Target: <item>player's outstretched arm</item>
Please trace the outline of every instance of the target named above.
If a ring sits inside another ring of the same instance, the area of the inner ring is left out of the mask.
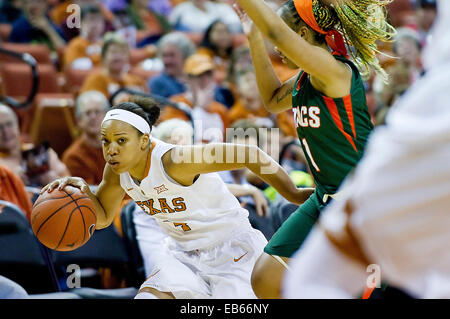
[[[99,185],[95,194],[91,192],[88,184],[81,177],[66,177],[55,180],[47,185],[41,190],[41,194],[46,191],[50,192],[57,188],[62,189],[66,186],[69,185],[76,187],[89,196],[89,198],[93,201],[97,218],[96,229],[101,229],[109,226],[112,222],[118,210],[125,195],[125,193],[121,187],[119,176],[111,171],[108,164],[106,164],[103,175],[103,180]]]
[[[169,176],[182,185],[188,186],[193,184],[200,174],[229,170],[233,170],[246,167],[255,174],[267,183],[272,186],[284,197],[291,202],[300,205],[308,198],[314,189],[297,188],[285,170],[274,160],[266,153],[257,147],[252,145],[233,144],[223,143],[212,143],[204,145],[195,145],[179,146],[175,147],[162,156],[162,162],[166,172]]]
[[[316,46],[309,43],[293,30],[262,0],[235,0],[248,15],[264,36],[268,39],[290,60],[311,76],[315,78],[321,88],[324,88],[326,95],[333,97],[336,90],[340,93],[341,89],[340,85],[336,85],[337,80],[347,79],[351,74],[346,66],[339,62],[331,55],[329,51],[319,46]]]
[[[282,83],[275,71],[266,48],[265,41],[262,34],[244,11],[235,3],[234,8],[238,15],[241,21],[243,30],[248,39],[252,60],[254,67],[258,89],[264,103],[266,110],[273,113],[278,113],[291,108],[292,103],[291,96],[296,79],[294,78]]]

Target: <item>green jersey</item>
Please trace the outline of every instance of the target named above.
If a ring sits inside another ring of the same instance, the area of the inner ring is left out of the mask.
[[[340,98],[330,98],[324,95],[313,87],[308,74],[302,71],[298,77],[297,83],[294,88],[292,102],[298,136],[312,173],[318,191],[322,194],[334,194],[345,177],[362,156],[368,137],[373,127],[368,110],[363,82],[358,70],[352,62],[342,57],[335,56],[335,58],[349,65],[353,72],[350,95]]]

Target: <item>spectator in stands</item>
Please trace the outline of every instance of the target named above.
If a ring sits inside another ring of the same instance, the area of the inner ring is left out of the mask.
[[[98,185],[102,179],[105,162],[102,151],[101,134],[100,130],[101,126],[101,122],[110,106],[109,102],[103,94],[97,91],[86,91],[77,97],[75,109],[75,113],[78,126],[81,131],[81,136],[76,140],[72,144],[63,154],[62,159],[69,170],[72,176],[82,177],[89,185]]]
[[[297,137],[293,120],[292,120],[285,111],[278,114],[270,114],[264,107],[263,102],[258,90],[255,75],[253,69],[251,68],[246,70],[242,70],[239,74],[236,75],[236,85],[239,98],[230,110],[229,115],[231,123],[233,123],[238,120],[245,119],[249,120],[262,127],[270,128],[274,127],[278,127],[285,136]]]
[[[124,87],[138,91],[147,91],[146,82],[141,78],[129,73],[130,65],[130,50],[128,44],[124,39],[124,38],[114,33],[107,33],[104,38],[101,54],[102,62],[102,69],[94,72],[87,77],[80,90],[80,93],[93,90],[96,90],[102,93],[109,99],[114,92]]]
[[[176,30],[200,33],[205,32],[209,25],[214,21],[218,19],[222,19],[222,21],[228,25],[232,32],[241,32],[241,26],[237,15],[229,4],[223,3],[219,3],[206,0],[189,0],[181,3],[174,7],[174,8],[169,16],[169,21]]]
[[[64,52],[64,67],[67,68],[69,67],[79,69],[89,69],[100,66],[101,62],[101,42],[105,27],[105,21],[102,13],[98,6],[88,5],[82,7],[81,12],[81,28],[80,35],[70,40]]]
[[[151,1],[147,1],[148,4],[147,7],[148,8],[154,12],[164,16],[167,17],[170,13],[172,9],[172,4],[170,0],[155,0]],[[121,10],[125,9],[129,0],[103,0],[103,3],[112,11]]]
[[[437,13],[436,0],[411,0],[415,8],[417,25],[420,37],[420,41],[422,46],[426,45],[428,35],[429,35],[431,28],[436,18]]]
[[[217,100],[229,108],[234,104],[234,97],[232,93],[230,85],[227,81],[229,77],[228,73],[230,69],[231,57],[234,49],[233,42],[233,36],[226,24],[219,20],[216,20],[208,27],[201,42],[197,53],[201,54],[205,54],[209,56],[213,59],[215,65],[214,72],[214,80],[218,83],[221,97],[222,98]]]
[[[204,36],[197,52],[203,54],[209,55],[213,60],[216,66],[215,74],[218,68],[220,72],[225,74],[215,78],[220,83],[225,79],[227,70],[228,70],[233,49],[233,36],[226,24],[219,20],[215,20],[205,31]]]
[[[65,0],[60,3],[50,10],[50,17],[55,24],[60,27],[65,37],[68,41],[79,35],[80,29],[76,27],[72,27],[67,23],[67,19],[72,16],[76,12],[72,9],[69,9],[68,6],[72,4],[78,5],[80,9],[87,5],[91,5],[98,6],[102,13],[105,20],[105,31],[111,31],[115,30],[116,20],[115,16],[107,6],[105,6],[101,0]]]
[[[12,24],[13,23],[18,19],[19,19],[22,13],[21,8],[21,0],[1,0],[0,3],[0,23]]]
[[[397,28],[397,34],[394,39],[393,48],[393,53],[398,58],[393,65],[385,68],[391,79],[388,85],[383,83],[379,77],[375,77],[373,84],[374,91],[374,95],[377,105],[375,112],[375,123],[378,125],[384,123],[384,119],[391,105],[415,82],[424,74],[421,56],[421,52],[422,48],[418,32],[408,27]]]
[[[410,77],[410,84],[413,84],[417,79],[423,75],[424,71],[422,63],[421,55],[422,47],[420,40],[419,34],[415,31],[409,28],[406,27],[397,29],[397,34],[394,40],[393,49],[394,54],[400,58],[399,63],[404,64],[409,71]]]
[[[195,139],[196,144],[202,142],[206,143],[214,141],[217,142],[223,142],[225,135],[225,130],[230,124],[226,106],[214,100],[215,89],[216,85],[214,81],[213,74],[214,64],[210,57],[200,54],[195,54],[187,58],[184,67],[184,71],[187,76],[187,91],[180,95],[173,96],[171,100],[184,103],[192,109],[192,115],[194,122]],[[173,118],[179,118],[189,120],[185,113],[168,105],[162,112],[161,117],[161,121]]]
[[[192,125],[188,122],[177,118],[173,118],[162,122],[156,126],[152,130],[152,136],[165,142],[170,144],[179,145],[189,145],[193,143],[193,135],[194,133]]]
[[[69,175],[68,169],[59,159],[55,151],[42,145],[22,144],[20,133],[18,120],[16,115],[11,108],[3,104],[0,104],[0,164],[5,165],[22,179],[27,186],[35,186],[40,187],[47,184],[55,179]]]
[[[150,92],[154,93],[167,98],[177,94],[180,94],[186,91],[185,80],[183,70],[184,63],[187,58],[195,52],[195,45],[187,36],[180,32],[172,32],[162,37],[158,43],[158,47],[159,55],[163,62],[164,66],[164,71],[159,75],[150,78],[148,84]]]
[[[149,4],[155,1],[145,0],[130,0],[126,8],[127,13],[130,18],[132,23],[136,28],[137,30],[141,30],[145,32],[143,37],[146,44],[155,43],[162,36],[167,33],[171,30],[171,26],[166,17],[153,11],[149,8]]]
[[[55,51],[65,46],[66,42],[62,32],[50,19],[46,14],[48,9],[47,1],[21,0],[21,5],[23,12],[23,16],[14,22],[9,38],[9,42],[24,43],[38,43],[47,45],[51,51]]]
[[[18,175],[14,174],[7,166],[0,164],[0,200],[4,200],[12,203],[18,206],[25,214],[29,222],[31,218],[32,204],[29,194],[27,192],[24,184]]]

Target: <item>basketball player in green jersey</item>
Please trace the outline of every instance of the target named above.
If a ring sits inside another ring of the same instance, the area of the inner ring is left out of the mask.
[[[261,0],[236,0],[241,7],[235,6],[243,24],[243,28],[248,38],[260,93],[269,112],[277,113],[293,108],[298,136],[310,167],[316,186],[310,197],[284,222],[271,239],[255,265],[252,276],[252,285],[257,296],[261,298],[279,298],[282,277],[290,257],[301,245],[319,217],[320,212],[332,199],[338,197],[337,190],[342,181],[362,156],[367,139],[373,127],[367,107],[362,76],[368,76],[372,68],[387,81],[387,76],[380,66],[375,55],[376,40],[388,41],[396,31],[386,22],[384,7],[390,0],[291,0],[287,1],[276,13]],[[273,69],[264,44],[264,36],[276,46],[285,63],[292,67],[301,69],[300,74],[282,84]],[[356,64],[349,60],[346,44],[353,45],[352,57]]]

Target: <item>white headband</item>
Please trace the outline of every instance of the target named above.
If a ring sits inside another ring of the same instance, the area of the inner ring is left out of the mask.
[[[126,110],[120,109],[115,109],[107,112],[104,119],[103,118],[102,124],[108,120],[117,120],[122,121],[131,125],[141,132],[145,134],[146,133],[150,134],[150,126],[147,121],[146,121],[140,116],[132,112]]]

